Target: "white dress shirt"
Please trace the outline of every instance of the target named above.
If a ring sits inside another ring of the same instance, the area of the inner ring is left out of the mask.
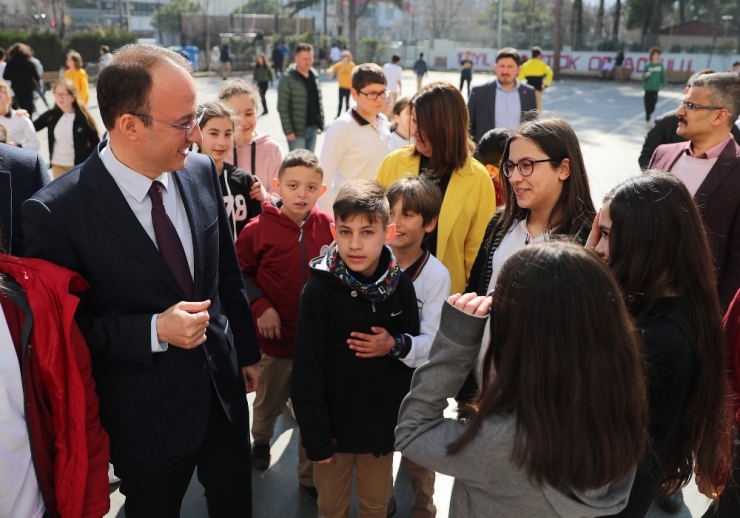
[[[121,163],[115,156],[111,146],[107,145],[99,152],[102,162],[115,181],[124,197],[137,219],[151,239],[154,244],[158,247],[151,214],[152,203],[148,193],[153,181],[142,174],[138,173]],[[187,214],[175,181],[171,176],[176,173],[164,173],[154,180],[161,182],[163,186],[163,199],[166,213],[173,224],[182,243],[187,260],[191,276],[194,277],[194,255],[192,234]],[[152,316],[152,352],[162,352],[167,350],[168,344],[157,340],[156,325],[157,314]]]
[[[532,237],[528,231],[525,219],[513,224],[502,239],[492,258],[492,276],[487,289],[487,293],[491,292],[495,286],[498,277],[505,262],[513,255],[526,246],[530,244],[540,243],[548,241],[550,236],[547,232],[535,238]],[[481,367],[490,342],[490,315],[489,321],[485,327],[484,332],[481,349],[476,364],[476,378],[480,381]]]

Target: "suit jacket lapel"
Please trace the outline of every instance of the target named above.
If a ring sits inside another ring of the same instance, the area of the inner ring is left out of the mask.
[[[186,211],[193,241],[194,263],[193,267],[194,273],[194,298],[199,301],[203,283],[202,272],[204,260],[204,244],[203,227],[200,215],[193,210],[196,205],[195,200],[197,196],[197,187],[192,185],[192,180],[187,172],[187,167],[172,175],[176,182]]]
[[[490,91],[489,94],[490,98],[490,102],[488,102],[488,107],[490,119],[490,127],[493,128],[495,127],[495,107],[496,103],[497,83],[498,82],[494,81],[489,84]]]
[[[737,166],[739,160],[737,146],[734,140],[731,140],[725,147],[717,161],[709,172],[697,191],[694,197],[700,207],[707,201],[720,186],[733,168]]]
[[[80,181],[90,192],[89,202],[102,218],[142,260],[151,269],[159,276],[185,300],[185,295],[154,243],[141,225],[126,201],[118,186],[101,161],[97,151],[83,164],[80,174]]]

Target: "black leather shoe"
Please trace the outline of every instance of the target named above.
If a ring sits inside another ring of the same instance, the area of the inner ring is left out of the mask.
[[[682,509],[684,499],[681,489],[675,493],[666,497],[658,502],[658,507],[665,512],[671,514],[676,514]]]
[[[270,445],[262,443],[254,442],[252,446],[251,457],[253,468],[262,471],[269,469],[271,459],[270,450]]]

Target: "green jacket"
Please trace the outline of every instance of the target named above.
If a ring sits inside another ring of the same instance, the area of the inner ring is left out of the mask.
[[[667,84],[667,78],[664,66],[661,62],[656,63],[647,63],[644,68],[643,75],[643,84],[644,90],[653,92],[658,91]]]
[[[255,66],[253,74],[253,78],[255,82],[266,82],[273,83],[273,74],[272,69],[266,66]]]
[[[291,64],[287,71],[280,78],[278,89],[278,109],[284,134],[288,135],[292,133],[299,137],[305,134],[307,106],[307,92],[304,85],[295,68],[295,64]],[[312,68],[311,70],[314,75],[317,87],[319,103],[319,119],[318,128],[323,131],[324,116],[321,86],[318,72]]]

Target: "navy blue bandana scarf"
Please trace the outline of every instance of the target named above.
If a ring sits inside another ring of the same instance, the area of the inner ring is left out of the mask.
[[[333,245],[328,252],[327,256],[327,260],[329,271],[339,279],[346,286],[361,293],[363,297],[372,302],[382,302],[389,298],[394,291],[399,281],[402,272],[395,258],[389,248],[385,247],[390,256],[390,260],[387,268],[378,280],[371,284],[364,284],[353,276],[346,264],[339,255],[337,246]]]

